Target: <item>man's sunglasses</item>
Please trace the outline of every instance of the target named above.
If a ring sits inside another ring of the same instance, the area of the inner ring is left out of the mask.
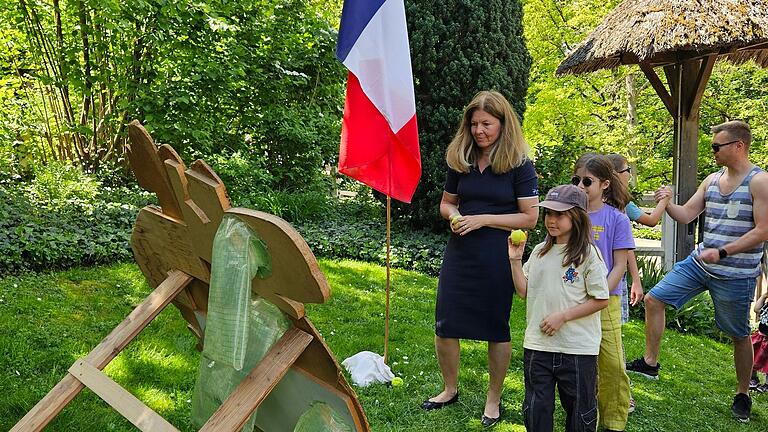
[[[577,186],[581,183],[582,184],[586,187],[590,187],[593,183],[593,179],[589,177],[583,177],[583,178],[576,175],[574,175],[571,180],[571,184]]]
[[[713,150],[715,153],[719,152],[720,148],[732,144],[742,141],[740,140],[735,140],[729,142],[720,144],[716,143],[712,143],[711,146]]]

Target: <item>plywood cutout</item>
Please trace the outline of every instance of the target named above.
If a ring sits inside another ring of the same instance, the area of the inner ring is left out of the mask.
[[[256,408],[264,402],[257,414],[257,427],[263,431],[282,430],[294,423],[313,401],[324,401],[335,407],[356,431],[370,431],[365,414],[354,391],[346,381],[339,364],[319,333],[305,315],[304,303],[324,303],[330,296],[329,286],[306,242],[287,222],[273,215],[245,208],[232,208],[223,182],[205,162],[197,160],[188,169],[173,147],[166,145],[157,147],[144,127],[137,120],[128,125],[131,147],[127,157],[141,186],[157,195],[159,206],[148,206],[140,210],[132,233],[131,244],[137,264],[155,291],[89,355],[75,363],[66,377],[15,426],[12,431],[40,431],[85,386],[95,386],[94,392],[143,430],[145,425],[164,425],[157,430],[174,430],[163,419],[100,372],[167,304],[171,303],[180,310],[198,344],[198,350],[203,349],[214,236],[224,215],[232,215],[247,223],[266,245],[271,261],[272,273],[265,278],[253,278],[251,290],[276,306],[292,321],[292,327],[270,350],[202,429],[208,431],[238,431]]]

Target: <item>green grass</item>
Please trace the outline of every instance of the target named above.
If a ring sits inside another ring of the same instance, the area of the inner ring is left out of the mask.
[[[84,356],[150,292],[141,274],[133,264],[119,265],[0,279],[0,430],[8,430],[58,382],[75,359]],[[433,347],[434,306],[436,279],[412,272],[395,270],[393,276],[390,364],[394,372],[405,380],[401,388],[389,388],[379,385],[356,390],[374,431],[447,431],[482,430],[479,421],[488,380],[485,343],[463,342],[460,378],[461,399],[458,404],[432,413],[419,410],[419,402],[439,391],[441,381]],[[663,345],[661,381],[634,380],[633,391],[639,407],[630,418],[628,431],[768,431],[768,394],[755,396],[751,423],[742,426],[731,419],[730,404],[736,384],[730,346],[709,339],[667,331]],[[192,337],[176,309],[170,306],[106,369],[106,373],[181,430],[193,431],[189,418],[191,396],[199,360]],[[340,361],[362,349],[383,353],[384,268],[350,261],[321,261],[321,265],[334,292],[326,305],[309,305],[308,314]],[[132,431],[136,429],[86,389],[45,429],[52,431]],[[505,383],[504,403],[508,412],[496,431],[524,431],[520,409],[524,389],[522,375],[522,345],[525,305],[516,298],[511,318],[513,357]],[[630,358],[638,356],[642,351],[643,323],[633,322],[625,326],[625,343]],[[563,414],[558,408],[558,421],[562,422]]]

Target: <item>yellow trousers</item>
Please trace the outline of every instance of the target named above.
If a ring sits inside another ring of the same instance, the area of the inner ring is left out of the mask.
[[[621,296],[612,296],[609,301],[609,306],[601,311],[601,320],[602,336],[598,361],[598,393],[597,393],[600,424],[603,428],[622,431],[626,428],[628,414],[630,394],[630,380],[626,373],[623,349],[621,327]]]

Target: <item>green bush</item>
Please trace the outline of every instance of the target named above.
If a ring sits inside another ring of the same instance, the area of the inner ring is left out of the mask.
[[[662,236],[662,231],[658,229],[645,227],[633,227],[633,238],[639,238],[653,240],[661,240]]]
[[[129,244],[132,226],[139,208],[152,200],[150,195],[135,189],[121,188],[103,188],[91,196],[92,188],[52,184],[49,180],[56,176],[47,172],[40,179],[29,183],[5,180],[0,185],[0,273],[16,273],[22,271],[39,271],[128,260],[133,257]],[[95,179],[85,185],[94,187]],[[28,192],[39,189],[40,194]]]
[[[93,177],[84,174],[81,168],[66,162],[50,161],[49,163],[35,165],[33,169],[34,177],[28,187],[32,201],[36,205],[49,207],[53,209],[61,209],[68,205],[84,206],[95,201],[101,183]]]
[[[301,224],[296,227],[305,239],[316,256],[324,258],[339,259],[351,259],[380,264],[386,264],[386,223],[383,218],[379,220],[351,219],[344,221],[337,219]],[[415,270],[431,275],[438,275],[441,266],[443,254],[448,235],[434,233],[428,230],[413,230],[396,226],[392,228],[391,241],[391,267]]]

